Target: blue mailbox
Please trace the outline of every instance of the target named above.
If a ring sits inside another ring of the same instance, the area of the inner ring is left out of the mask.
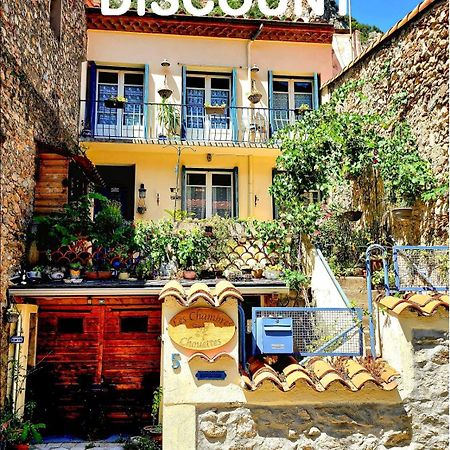
[[[265,354],[293,354],[293,318],[287,318],[260,317],[256,319],[256,344],[260,353]]]

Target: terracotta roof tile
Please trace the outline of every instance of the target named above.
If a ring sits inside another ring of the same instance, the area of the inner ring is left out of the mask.
[[[390,311],[398,315],[402,314],[404,310],[415,311],[420,315],[427,316],[431,316],[440,308],[447,310],[449,309],[449,299],[448,295],[438,294],[407,294],[403,297],[398,297],[388,296],[377,299],[378,303],[386,308]]]
[[[218,283],[214,291],[209,288],[205,283],[194,283],[187,292],[179,282],[172,280],[167,283],[162,289],[158,298],[162,301],[168,298],[174,298],[182,305],[187,307],[200,300],[206,300],[212,307],[217,307],[226,301],[233,298],[242,301],[243,298],[239,291],[233,285],[227,281]]]
[[[316,358],[302,366],[292,357],[282,356],[272,365],[266,364],[261,357],[250,357],[248,362],[249,372],[242,371],[242,380],[245,387],[251,390],[255,390],[265,382],[270,382],[284,392],[294,389],[312,389],[318,392],[322,392],[336,386],[349,391],[356,392],[363,388],[367,384],[371,384],[377,388],[388,391],[397,388],[397,383],[395,379],[400,374],[381,359],[373,360],[365,358]]]
[[[188,362],[189,362],[195,359],[200,358],[205,360],[208,362],[212,363],[218,360],[219,359],[226,357],[234,359],[233,358],[233,357],[229,352],[225,352],[217,353],[219,354],[213,356],[209,356],[202,352],[197,352],[193,354],[188,358]]]

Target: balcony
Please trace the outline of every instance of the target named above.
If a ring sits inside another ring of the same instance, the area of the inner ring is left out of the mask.
[[[278,147],[272,138],[277,131],[294,122],[303,114],[298,110],[274,109],[254,107],[236,107],[200,106],[160,103],[126,103],[117,107],[107,107],[104,101],[96,101],[94,107],[84,100],[81,104],[81,116],[85,119],[81,121],[80,132],[81,140],[116,141],[127,141],[143,143],[157,143],[162,144],[182,141],[202,145],[215,145],[232,146],[236,145],[260,147]]]

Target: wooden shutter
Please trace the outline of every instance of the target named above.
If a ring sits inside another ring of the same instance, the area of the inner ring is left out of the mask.
[[[148,132],[149,130],[149,105],[148,107],[149,99],[149,78],[150,74],[149,70],[149,65],[145,63],[144,78],[144,101],[143,109],[144,131],[144,136],[147,140],[149,136]]]
[[[231,101],[231,114],[232,136],[232,140],[237,142],[238,136],[238,126],[237,103],[237,70],[233,67],[232,74],[232,78]]]

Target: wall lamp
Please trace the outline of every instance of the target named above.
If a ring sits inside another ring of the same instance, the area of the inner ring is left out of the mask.
[[[145,202],[147,190],[145,188],[145,184],[144,186],[143,182],[138,190],[138,201],[137,212],[140,214],[144,214],[147,210]]]
[[[165,68],[171,67],[170,66],[171,64],[170,63],[167,59],[165,59],[161,62],[161,66]]]
[[[250,70],[251,70],[252,73],[256,73],[259,72],[260,69],[259,68],[256,64],[253,64],[253,65]]]

